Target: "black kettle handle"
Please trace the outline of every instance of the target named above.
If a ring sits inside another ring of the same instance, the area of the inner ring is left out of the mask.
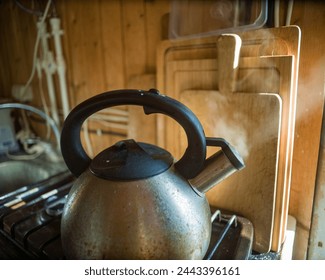
[[[138,105],[143,106],[146,114],[157,113],[162,113],[174,119],[182,126],[185,131],[187,136],[188,146],[182,158],[175,163],[175,167],[180,174],[188,180],[194,177],[202,170],[206,156],[206,142],[204,132],[200,122],[191,110],[181,103],[169,97],[160,94],[158,90],[152,89],[148,91],[140,90],[118,90],[106,92],[90,98],[76,106],[70,113],[65,120],[63,125],[61,137],[61,151],[68,168],[77,177],[87,169],[91,161],[82,146],[80,135],[81,128],[83,123],[88,117],[96,112],[106,108],[121,105]]]

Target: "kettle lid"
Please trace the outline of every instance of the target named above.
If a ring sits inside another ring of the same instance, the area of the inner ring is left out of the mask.
[[[154,145],[134,141],[133,139],[118,141],[116,144],[106,149],[97,155],[92,161],[89,168],[92,173],[98,177],[105,179],[116,180],[127,180],[142,179],[157,175],[167,170],[172,165],[174,160],[171,154],[167,151]]]

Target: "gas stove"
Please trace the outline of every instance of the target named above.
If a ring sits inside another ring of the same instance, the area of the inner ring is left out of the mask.
[[[51,177],[41,182],[18,189],[14,192],[5,194],[0,197],[0,258],[5,259],[65,259],[61,245],[60,232],[60,223],[62,211],[68,193],[74,181],[74,177],[68,170]],[[238,216],[231,213],[225,213],[211,206],[212,218],[212,232],[210,244],[204,259],[208,260],[219,259],[227,260],[230,259],[249,259],[252,252],[253,230],[253,226],[250,221],[243,217]]]

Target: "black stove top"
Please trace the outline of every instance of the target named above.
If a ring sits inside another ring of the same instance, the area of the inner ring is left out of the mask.
[[[62,249],[60,235],[60,222],[62,210],[65,202],[66,197],[73,183],[74,179],[70,172],[63,172],[39,183],[19,189],[13,193],[5,194],[0,197],[0,258],[5,259],[64,259],[64,255]],[[250,221],[244,218],[231,214],[224,214],[215,208],[211,207],[213,219],[212,224],[212,235],[210,245],[207,253],[204,259],[249,259],[252,249],[253,231],[253,227]]]

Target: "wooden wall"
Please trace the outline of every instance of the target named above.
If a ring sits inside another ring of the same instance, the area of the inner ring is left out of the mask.
[[[61,18],[64,31],[63,41],[64,55],[66,60],[69,98],[72,107],[88,97],[108,90],[131,87],[135,85],[154,86],[156,68],[156,47],[162,39],[166,39],[167,29],[167,17],[170,7],[170,1],[160,0],[90,0],[55,0],[57,15]],[[295,1],[291,23],[301,26],[302,38],[298,92],[298,105],[290,209],[290,214],[297,218],[297,245],[294,258],[303,259],[307,250],[315,182],[324,99],[325,47],[325,39],[323,35],[325,24],[325,5],[320,1]],[[0,64],[0,97],[10,97],[12,84],[24,84],[28,79],[32,66],[32,56],[36,33],[35,26],[36,18],[18,8],[14,1],[4,0],[0,2]],[[106,140],[93,134],[92,136],[98,150],[117,140],[123,136],[113,136],[108,134]],[[34,80],[32,85],[35,97],[33,104],[40,106],[38,81]],[[28,6],[30,1],[21,1]],[[140,75],[148,80],[141,80]]]
[[[297,224],[296,247],[295,256],[300,259],[305,257],[305,253],[307,249],[311,218],[317,167],[322,119],[324,102],[325,46],[325,37],[321,35],[325,27],[325,3],[322,1],[295,1],[291,23],[300,26],[302,31],[301,51],[299,71],[297,111],[294,152],[293,157],[293,163],[290,204],[289,213],[297,219]]]

